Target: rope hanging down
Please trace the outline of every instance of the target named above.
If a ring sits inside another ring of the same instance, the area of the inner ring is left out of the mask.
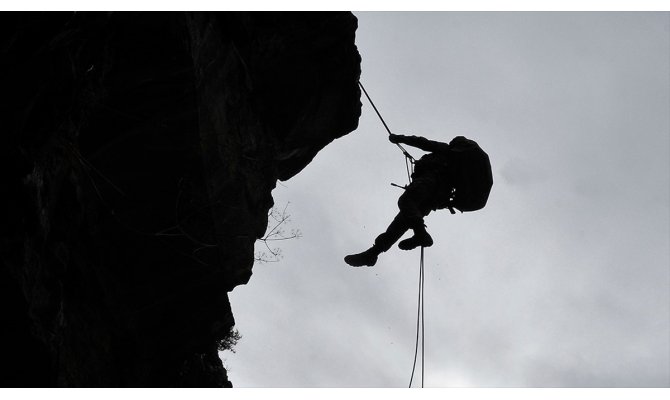
[[[424,358],[425,338],[424,315],[424,279],[425,275],[424,270],[424,247],[421,247],[420,265],[419,272],[419,293],[417,311],[416,339],[415,350],[412,372],[408,388],[411,388],[414,376],[418,353],[419,335],[419,331],[421,331],[421,387],[424,388],[424,364],[425,356]]]
[[[425,346],[424,311],[424,246],[421,247],[419,274],[419,290],[416,332],[416,338],[414,360],[409,385],[411,389],[415,371],[418,353],[419,337],[419,330],[421,333],[421,387],[424,388],[424,350]],[[411,176],[414,171],[414,167],[415,159],[405,149],[401,144],[395,143],[404,154],[409,184],[411,181]],[[391,131],[364,87],[360,81],[358,83],[370,103],[390,136]],[[407,187],[391,184],[404,189]]]

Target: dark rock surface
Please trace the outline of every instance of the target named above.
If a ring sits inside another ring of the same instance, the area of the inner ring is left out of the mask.
[[[2,145],[2,190],[7,202],[0,221],[1,285],[2,334],[2,387],[63,386],[110,387],[231,386],[217,352],[217,342],[228,335],[234,323],[227,292],[251,279],[254,241],[265,233],[274,185],[299,173],[325,145],[358,127],[360,58],[354,43],[357,21],[351,13],[332,13],[1,13]]]

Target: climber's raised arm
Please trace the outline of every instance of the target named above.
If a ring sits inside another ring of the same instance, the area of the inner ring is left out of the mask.
[[[450,148],[448,144],[442,142],[434,141],[418,136],[409,136],[405,135],[389,134],[389,141],[393,143],[401,143],[406,144],[410,146],[415,147],[427,152],[447,152]]]

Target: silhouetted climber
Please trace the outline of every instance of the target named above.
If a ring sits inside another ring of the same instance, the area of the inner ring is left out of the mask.
[[[352,266],[374,266],[380,253],[387,251],[409,228],[415,232],[413,236],[400,242],[399,249],[410,250],[420,246],[427,247],[433,245],[433,240],[426,230],[423,219],[433,210],[448,208],[453,215],[455,209],[462,211],[473,211],[483,208],[487,202],[493,181],[489,157],[476,142],[461,136],[455,137],[449,144],[430,140],[422,137],[390,134],[389,139],[392,143],[403,143],[430,153],[420,158],[416,163],[411,182],[400,197],[398,201],[399,212],[385,232],[378,236],[371,248],[361,253],[345,256],[344,261]]]

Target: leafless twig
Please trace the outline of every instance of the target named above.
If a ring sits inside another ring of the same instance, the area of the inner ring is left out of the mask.
[[[287,232],[284,228],[290,221],[290,216],[286,211],[290,203],[287,203],[285,207],[280,211],[274,207],[268,212],[268,218],[273,221],[270,228],[266,232],[264,236],[257,240],[264,244],[267,250],[268,251],[257,251],[255,255],[255,260],[262,263],[271,262],[277,262],[283,257],[281,249],[277,247],[270,247],[269,242],[278,241],[282,241],[292,239],[296,239],[302,237],[302,232],[298,229],[292,229]]]

